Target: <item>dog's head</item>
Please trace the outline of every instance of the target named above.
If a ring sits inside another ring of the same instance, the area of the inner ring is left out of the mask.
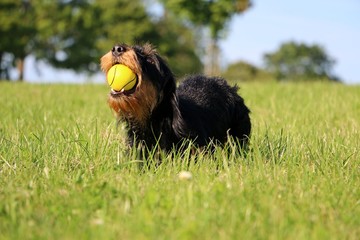
[[[147,120],[156,106],[174,95],[176,84],[173,74],[164,61],[150,44],[130,46],[125,44],[117,44],[107,53],[101,58],[101,68],[106,74],[113,65],[118,64],[123,64],[130,68],[137,76],[137,82],[132,89],[125,91],[116,91],[112,89],[109,95],[108,102],[110,106],[115,112],[118,117],[121,117],[131,121],[134,121],[141,125],[145,124]]]

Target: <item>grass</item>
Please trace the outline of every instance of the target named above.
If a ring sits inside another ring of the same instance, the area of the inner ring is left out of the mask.
[[[173,159],[166,155],[163,164],[145,171],[140,170],[138,160],[134,151],[128,151],[124,142],[122,126],[117,128],[106,102],[107,87],[96,85],[44,85],[11,83],[0,83],[0,239],[358,239],[360,232],[360,87],[321,83],[273,84],[248,83],[241,85],[240,93],[252,111],[253,132],[250,150],[247,155],[235,154],[232,146],[225,150],[217,149],[213,155],[199,153],[194,157],[188,148],[184,154],[198,159],[198,163],[183,161],[178,152]],[[191,180],[179,180],[178,175],[184,169],[192,174]]]

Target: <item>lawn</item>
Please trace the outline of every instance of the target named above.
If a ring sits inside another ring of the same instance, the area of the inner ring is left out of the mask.
[[[118,126],[106,102],[108,88],[104,85],[56,85],[0,82],[0,239],[355,239],[360,237],[360,86],[322,83],[251,83],[241,84],[239,91],[252,111],[253,130],[250,148],[246,155],[236,152],[231,144],[225,149],[217,148],[213,154],[198,153],[191,156],[189,147],[184,154],[198,161],[186,161],[179,152],[170,156],[164,155],[163,163],[156,168],[154,163],[146,170],[141,169],[135,149],[128,149],[125,143],[122,124]],[[191,173],[192,179],[180,179],[179,173],[185,170]]]

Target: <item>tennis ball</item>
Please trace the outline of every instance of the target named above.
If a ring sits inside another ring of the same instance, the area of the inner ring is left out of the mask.
[[[137,81],[137,77],[136,76],[130,68],[124,65],[120,64],[115,64],[117,65],[112,66],[107,73],[107,81],[110,87],[114,90],[119,91],[128,90],[132,89],[135,85]]]

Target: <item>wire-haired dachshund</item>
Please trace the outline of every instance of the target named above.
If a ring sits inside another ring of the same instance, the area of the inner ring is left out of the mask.
[[[128,140],[131,146],[138,144],[144,145],[149,149],[157,146],[166,151],[178,146],[186,139],[191,140],[195,145],[200,147],[208,145],[209,143],[224,144],[231,135],[241,147],[246,146],[249,140],[251,130],[250,111],[244,103],[244,99],[237,94],[238,88],[229,86],[223,78],[217,77],[208,77],[201,75],[193,75],[188,77],[177,87],[174,75],[158,52],[150,44],[130,46],[123,44],[119,44],[101,58],[101,68],[106,74],[114,64],[122,64],[128,66],[136,75],[137,81],[133,89],[117,91],[112,89],[108,98],[109,105],[113,110],[120,121],[125,121],[127,125]]]

